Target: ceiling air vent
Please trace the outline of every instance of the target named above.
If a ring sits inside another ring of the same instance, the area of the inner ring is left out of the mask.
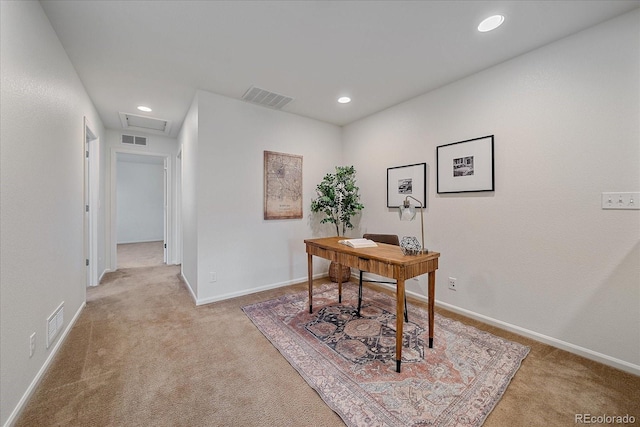
[[[171,129],[171,121],[151,117],[135,115],[134,114],[119,112],[120,118],[123,129],[135,130],[168,135]]]
[[[146,146],[147,144],[147,139],[146,137],[122,134],[122,137],[121,142],[124,144],[133,145]]]
[[[294,99],[284,95],[282,95],[252,86],[252,87],[247,90],[243,96],[242,99],[249,102],[277,110],[281,109]]]

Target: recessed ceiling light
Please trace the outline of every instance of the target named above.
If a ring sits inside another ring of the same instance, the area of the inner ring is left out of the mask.
[[[137,109],[144,112],[151,112],[152,110],[151,108],[144,106],[138,106]]]
[[[478,27],[478,31],[482,32],[486,32],[491,31],[495,29],[501,25],[504,21],[504,16],[500,15],[494,15],[487,18],[480,23]]]
[[[338,99],[338,103],[345,104],[351,102],[351,98],[346,96],[344,96],[339,98]]]

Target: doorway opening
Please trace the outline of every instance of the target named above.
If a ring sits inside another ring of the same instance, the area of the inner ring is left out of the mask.
[[[115,269],[132,268],[167,264],[168,211],[169,195],[168,191],[169,183],[166,156],[125,152],[116,152],[115,161]]]
[[[163,259],[163,241],[150,241],[152,242],[128,243],[118,243],[117,246],[117,269],[128,268],[135,268],[161,265],[165,263]]]

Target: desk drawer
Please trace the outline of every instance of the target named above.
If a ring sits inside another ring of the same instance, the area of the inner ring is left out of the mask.
[[[338,261],[338,255],[335,251],[329,250],[314,246],[307,246],[307,252],[312,255],[316,256],[332,261]]]
[[[337,262],[338,262],[343,265],[346,266],[354,268],[360,268],[359,265],[360,259],[358,256],[349,254],[341,253],[340,252]]]
[[[362,258],[356,255],[346,254],[340,254],[338,258],[338,262],[344,265],[361,270],[386,276],[387,277],[394,277],[394,273],[393,266],[376,260],[366,258]]]
[[[367,261],[366,268],[361,268],[365,271],[386,277],[391,278],[397,278],[395,269],[393,265],[378,261],[372,260],[364,260]]]
[[[363,258],[358,258],[358,264],[356,268],[360,270],[370,272],[371,270],[371,265],[375,262],[371,260]]]

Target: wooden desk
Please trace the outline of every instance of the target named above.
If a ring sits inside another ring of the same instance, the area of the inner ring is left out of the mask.
[[[313,255],[321,257],[337,263],[387,277],[393,278],[397,281],[396,292],[397,305],[396,318],[396,371],[401,372],[401,362],[403,327],[403,317],[405,290],[405,280],[417,276],[428,273],[428,282],[429,348],[433,347],[435,285],[435,272],[438,267],[438,259],[440,255],[437,251],[419,255],[404,255],[398,246],[379,243],[377,247],[355,249],[342,244],[338,243],[344,237],[330,237],[328,238],[308,239],[304,240],[308,257],[309,312],[312,313],[312,296],[313,277],[312,259]],[[338,275],[339,302],[341,302],[342,286],[341,275]]]

